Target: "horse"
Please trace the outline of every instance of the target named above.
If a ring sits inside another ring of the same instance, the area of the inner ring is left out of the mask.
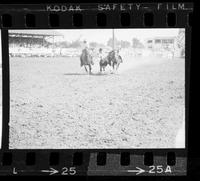
[[[112,66],[113,70],[118,70],[120,63],[124,62],[123,61],[121,56],[116,54],[117,53],[113,50],[111,51],[110,51],[106,57],[100,60],[99,64],[100,66],[100,72],[102,72],[102,70],[105,71],[105,67],[108,65]]]
[[[114,55],[110,56],[114,58],[111,58],[111,62],[112,64],[113,70],[118,70],[120,63],[123,63],[122,57],[114,51],[110,51],[112,52],[110,53]]]
[[[92,57],[89,53],[87,49],[83,49],[82,53],[80,57],[80,62],[81,62],[80,66],[82,67],[83,65],[86,71],[87,72],[88,72],[87,67],[88,65],[89,69],[89,74],[91,74],[92,66],[93,64],[94,66],[94,63]]]
[[[100,60],[99,64],[100,68],[100,72],[102,72],[102,70],[105,71],[105,67],[108,65],[112,66],[111,65],[111,61],[110,61],[108,56]]]

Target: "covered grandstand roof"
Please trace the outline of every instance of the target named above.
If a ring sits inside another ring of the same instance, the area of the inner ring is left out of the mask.
[[[29,35],[44,36],[63,36],[62,34],[56,31],[52,30],[9,30],[9,33],[12,34],[20,34]]]

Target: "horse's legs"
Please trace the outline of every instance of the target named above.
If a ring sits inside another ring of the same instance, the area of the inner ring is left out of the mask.
[[[118,73],[119,63],[117,63],[116,66],[116,73]]]
[[[89,67],[89,74],[91,74],[91,69],[92,69],[90,64],[88,65]]]
[[[112,68],[113,66],[113,71],[115,68],[115,63],[113,63]]]
[[[102,66],[100,64],[100,72],[102,72]]]
[[[117,71],[119,67],[119,63],[117,63],[116,68]]]
[[[87,73],[88,71],[86,67],[86,65],[84,65],[84,67],[86,71]]]

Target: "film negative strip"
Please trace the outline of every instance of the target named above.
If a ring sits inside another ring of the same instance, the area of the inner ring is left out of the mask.
[[[188,125],[190,61],[191,55],[191,39],[193,3],[117,3],[65,4],[43,4],[0,5],[1,47],[1,101],[1,127],[0,175],[54,175],[130,176],[187,176]]]

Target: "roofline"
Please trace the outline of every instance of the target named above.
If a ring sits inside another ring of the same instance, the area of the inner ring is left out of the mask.
[[[164,37],[161,36],[159,37],[146,38],[146,40],[157,39],[167,39],[171,38],[175,39],[177,37],[175,36],[170,36],[166,37],[162,36]]]
[[[55,35],[41,34],[36,34],[22,33],[18,33],[10,32],[9,35],[23,35],[36,36],[50,36],[48,37],[53,36],[62,36],[64,35],[53,34]]]

